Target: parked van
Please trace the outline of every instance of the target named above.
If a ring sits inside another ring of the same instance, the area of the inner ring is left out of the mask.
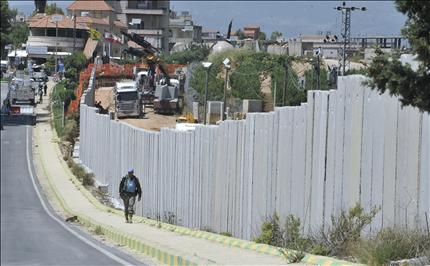
[[[115,106],[116,114],[117,118],[129,116],[141,117],[142,113],[142,105],[141,96],[134,81],[123,81],[121,82],[117,82],[114,89],[115,93]]]

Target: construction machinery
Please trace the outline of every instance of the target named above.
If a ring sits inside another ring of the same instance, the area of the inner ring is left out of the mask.
[[[135,81],[139,84],[142,96],[142,100],[145,105],[149,105],[153,104],[155,113],[176,113],[179,109],[179,86],[176,84],[172,84],[168,73],[164,64],[159,56],[160,52],[157,48],[154,47],[140,35],[132,33],[121,32],[131,40],[142,47],[141,49],[130,47],[127,48],[122,52],[130,54],[144,60],[148,66],[147,70],[141,73],[141,79]],[[163,78],[156,80],[156,70],[157,66],[163,75]]]

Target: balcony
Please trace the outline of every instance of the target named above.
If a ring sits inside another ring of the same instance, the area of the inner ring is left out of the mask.
[[[44,36],[28,36],[27,46],[28,45],[33,46],[50,47],[54,47],[56,46],[56,42],[58,42],[58,47],[70,48],[73,47],[74,39],[75,38],[69,37],[58,37]],[[81,38],[76,38],[76,47],[79,48],[83,48],[85,44],[85,39]]]
[[[128,33],[133,33],[145,35],[159,36],[163,35],[163,30],[159,30],[153,29],[154,30],[148,29],[128,29]]]
[[[163,15],[165,14],[165,10],[163,9],[146,9],[130,8],[126,8],[124,11],[125,14],[131,14],[148,15]]]

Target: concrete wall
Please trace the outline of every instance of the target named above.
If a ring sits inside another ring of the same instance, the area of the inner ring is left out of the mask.
[[[373,206],[380,206],[381,210],[372,224],[371,230],[394,225],[413,227],[425,227],[425,212],[430,212],[430,115],[411,107],[402,108],[397,98],[392,97],[387,94],[381,95],[361,85],[364,77],[356,75],[339,78],[338,89],[331,91],[309,91],[307,103],[294,107],[281,107],[270,113],[249,113],[244,121],[224,121],[218,126],[202,126],[191,132],[163,129],[159,132],[148,131],[109,119],[107,115],[97,114],[94,108],[82,103],[80,111],[81,118],[80,154],[82,162],[94,171],[100,183],[108,183],[111,195],[118,198],[118,184],[129,167],[133,167],[143,186],[143,200],[137,203],[137,214],[153,218],[162,217],[170,212],[175,214],[178,224],[192,228],[209,228],[218,232],[227,232],[244,239],[250,239],[257,235],[262,222],[276,211],[283,220],[290,213],[300,218],[307,232],[329,222],[331,215],[338,215],[341,209],[347,209],[359,201],[367,211]]]

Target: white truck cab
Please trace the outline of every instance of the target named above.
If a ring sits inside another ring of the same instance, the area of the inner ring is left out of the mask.
[[[118,118],[122,117],[131,116],[140,117],[142,114],[142,107],[141,96],[134,81],[123,81],[117,82],[114,89],[115,93],[115,105],[116,115]]]

